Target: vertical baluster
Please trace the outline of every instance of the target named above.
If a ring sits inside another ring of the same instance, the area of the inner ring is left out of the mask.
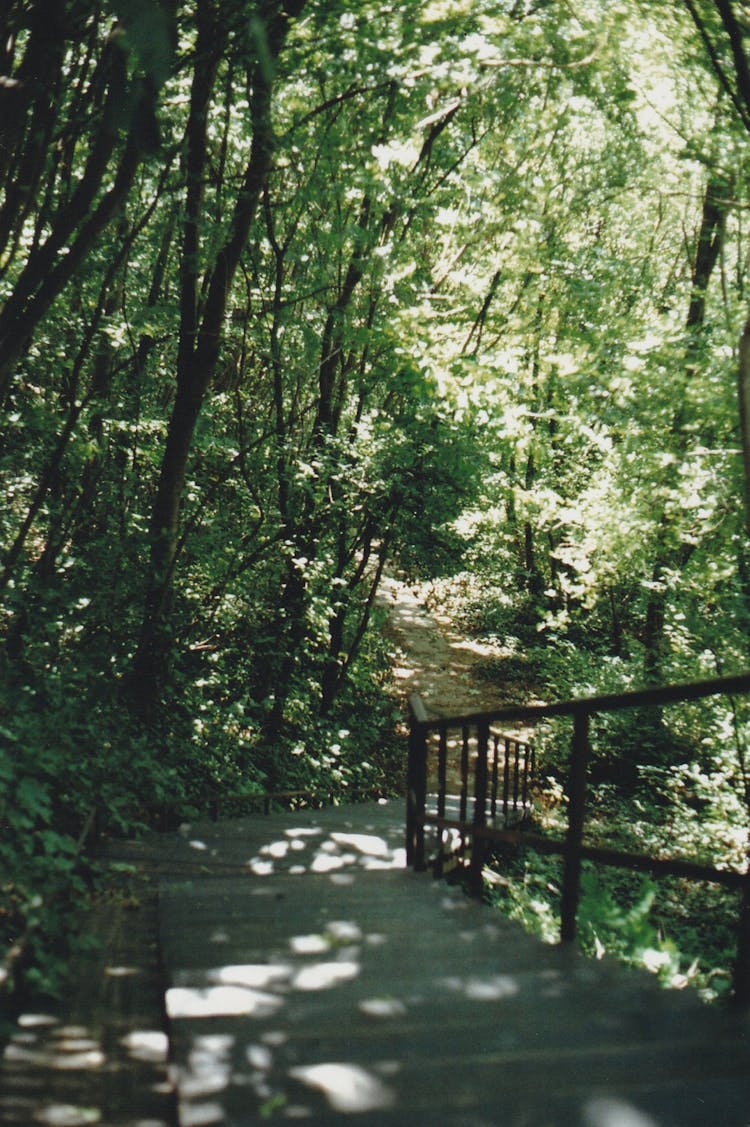
[[[577,910],[580,892],[581,852],[585,812],[587,767],[589,754],[589,713],[580,709],[574,713],[574,726],[569,787],[568,821],[561,907],[561,941],[570,942],[575,939]]]
[[[468,725],[464,724],[461,731],[461,757],[460,766],[461,782],[459,804],[459,821],[465,824],[467,820],[468,786],[469,762],[469,730]],[[460,853],[462,860],[465,856],[466,848],[466,835],[461,830],[460,845]]]
[[[529,763],[530,747],[528,743],[524,741],[523,746],[523,766],[522,789],[521,799],[523,812],[525,813],[527,809],[529,785]]]
[[[470,887],[477,896],[481,891],[485,852],[485,841],[483,836],[478,832],[486,826],[488,769],[489,725],[485,722],[480,722],[477,726],[477,756],[475,776],[472,847],[469,880]]]
[[[505,738],[504,759],[503,799],[503,812],[504,822],[507,826],[508,816],[510,785],[510,738]]]
[[[497,733],[493,733],[492,737],[493,745],[492,768],[491,802],[490,811],[493,822],[496,816],[497,804],[499,761],[499,737]]]
[[[520,744],[518,740],[514,740],[514,768],[513,791],[513,809],[514,815],[517,815],[519,795],[520,769]]]
[[[441,724],[439,732],[438,765],[438,785],[437,812],[439,817],[444,817],[446,808],[446,792],[447,786],[446,782],[447,760],[447,730],[445,726]]]
[[[438,781],[437,812],[438,818],[444,818],[446,813],[447,767],[447,729],[445,725],[441,724],[439,731],[438,764]],[[445,831],[442,827],[438,827],[437,834],[437,854],[434,869],[435,876],[442,876],[444,861]]]
[[[734,989],[734,1001],[739,1005],[745,1007],[750,1006],[750,866],[743,884],[736,958],[735,962],[733,983]]]
[[[410,728],[407,785],[406,849],[407,864],[420,871],[425,868],[424,825],[426,798],[427,758],[427,730],[425,725],[426,713],[420,699],[415,697],[410,701],[412,714]]]
[[[468,776],[469,770],[469,728],[465,723],[462,727],[462,737],[461,760],[460,768],[461,774],[461,783],[459,813],[459,817],[462,822],[466,821],[467,815]]]

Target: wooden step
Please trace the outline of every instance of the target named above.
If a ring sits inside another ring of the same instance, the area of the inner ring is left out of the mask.
[[[181,1124],[246,1124],[299,1119],[314,1123],[398,1124],[624,1127],[747,1126],[750,1103],[750,1056],[743,1021],[722,1010],[704,1006],[692,992],[665,992],[647,973],[583,959],[572,950],[543,945],[497,913],[465,897],[461,890],[399,868],[395,841],[380,813],[364,809],[333,814],[277,821],[266,828],[233,824],[227,834],[196,826],[182,836],[185,850],[200,842],[205,868],[186,880],[161,880],[160,901],[163,955],[168,972],[173,1075],[179,1091]],[[223,873],[220,866],[245,854],[251,875]],[[280,848],[303,830],[304,847],[291,852]],[[342,865],[318,872],[315,860],[326,855]],[[365,860],[376,856],[391,868],[368,870]],[[264,856],[274,862],[265,871],[251,862]]]
[[[176,1127],[175,1095],[167,1070],[168,1043],[164,1017],[164,989],[157,943],[157,899],[155,886],[141,882],[137,898],[101,900],[81,922],[96,945],[75,958],[75,975],[64,998],[50,1001],[42,1010],[22,1013],[0,1062],[0,1123],[5,1127],[32,1127],[35,1123],[55,1127],[86,1127],[90,1124],[125,1127]]]

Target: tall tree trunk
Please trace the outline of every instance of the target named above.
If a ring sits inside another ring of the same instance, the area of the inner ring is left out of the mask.
[[[750,540],[750,315],[745,323],[739,344],[738,385],[738,398],[743,470],[745,527]]]
[[[687,390],[696,372],[701,339],[705,321],[707,288],[720,253],[724,236],[728,189],[723,181],[711,178],[706,187],[691,279],[691,296],[686,320],[687,346],[684,368],[683,390]],[[649,584],[643,631],[644,653],[644,673],[647,681],[657,683],[661,681],[665,639],[664,635],[669,594],[668,579],[669,572],[684,567],[686,551],[670,544],[671,524],[667,512],[663,511],[658,520],[653,565]],[[684,393],[677,396],[671,427],[674,457],[665,487],[671,489],[676,486],[682,457],[687,449],[687,437],[684,430],[685,414],[684,405],[685,397]]]
[[[85,169],[70,198],[57,209],[48,237],[42,244],[32,248],[27,261],[0,313],[0,403],[4,400],[13,380],[14,370],[36,328],[89,254],[104,229],[118,214],[129,194],[143,155],[140,133],[142,119],[137,107],[133,113],[133,122],[114,170],[111,163],[117,146],[123,103],[128,93],[125,55],[117,44],[110,43],[100,66],[106,77],[107,91],[98,132],[91,145]],[[144,82],[137,97],[144,109],[152,101],[153,93]],[[112,186],[100,196],[102,185],[111,177]]]
[[[276,0],[262,6],[264,44],[259,44],[251,75],[252,144],[248,162],[236,200],[230,233],[204,281],[205,304],[200,318],[197,309],[197,257],[200,225],[206,220],[202,208],[202,179],[206,156],[206,127],[215,73],[223,44],[220,30],[221,6],[210,0],[201,0],[199,7],[199,46],[193,87],[188,137],[186,218],[184,227],[181,290],[181,321],[176,380],[177,386],[150,524],[150,563],[140,637],[126,686],[138,708],[149,713],[157,703],[168,672],[170,637],[170,612],[179,539],[180,509],[195,427],[216,368],[231,287],[263,192],[273,155],[273,137],[271,121],[272,64],[282,48],[288,25],[288,15],[297,15],[304,5],[300,0],[282,5]]]

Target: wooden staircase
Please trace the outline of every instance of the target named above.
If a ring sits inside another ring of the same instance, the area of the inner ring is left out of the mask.
[[[176,1099],[153,1103],[159,1077],[141,1072],[128,1101],[107,1101],[107,1088],[122,1072],[110,1050],[100,1044],[100,1056],[64,1090],[21,1100],[33,1089],[29,1070],[21,1075],[18,1049],[33,1056],[35,1028],[27,1024],[1,1072],[3,1125],[75,1123],[160,1127],[287,1122],[425,1127],[747,1127],[750,1104],[750,1032],[741,1011],[705,1007],[692,992],[664,992],[649,974],[582,958],[571,945],[546,946],[460,890],[405,868],[402,804],[389,802],[191,825],[180,832],[117,845],[115,852],[158,886],[159,941],[169,1047],[165,1075]],[[151,1104],[138,1096],[138,1083],[151,1087]],[[136,1045],[138,1027],[118,1034]]]

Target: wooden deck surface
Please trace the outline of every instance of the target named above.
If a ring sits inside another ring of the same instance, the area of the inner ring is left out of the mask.
[[[146,875],[128,883],[127,896],[120,881],[113,882],[112,896],[99,901],[81,924],[96,943],[76,959],[76,975],[65,997],[23,1012],[0,1060],[0,1124],[4,1127],[87,1127],[90,1123],[110,1127],[176,1127],[175,1092],[167,1068],[168,1044],[164,1015],[164,983],[158,951],[157,884]]]
[[[181,1127],[283,1123],[450,1127],[746,1127],[750,1124],[750,1029],[747,1018],[704,1005],[690,992],[662,992],[651,976],[536,942],[517,925],[465,897],[460,890],[403,869],[401,803],[388,803],[187,827],[119,850],[158,878],[160,945],[164,969],[169,1039],[169,1077],[176,1090]],[[169,1107],[107,1111],[102,1091],[103,1064],[88,1103],[89,1119],[10,1119],[7,1100],[4,1124],[90,1122],[173,1127]],[[83,1106],[84,1096],[70,1095],[70,1107]],[[148,1076],[152,1099],[160,1085]],[[0,1080],[13,1078],[12,1060]]]

